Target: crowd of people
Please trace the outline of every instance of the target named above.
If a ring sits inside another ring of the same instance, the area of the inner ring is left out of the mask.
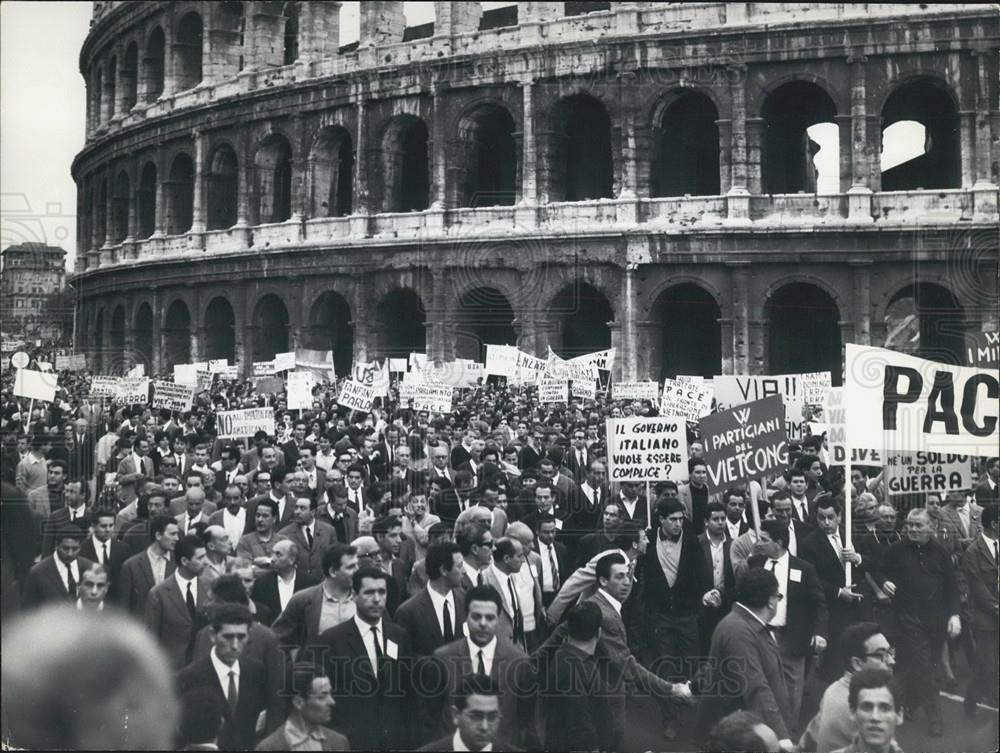
[[[604,442],[606,418],[656,414],[648,401],[581,400],[541,405],[534,388],[492,383],[456,391],[452,413],[428,415],[388,398],[367,414],[338,407],[336,383],[316,386],[312,410],[287,410],[284,395],[258,395],[251,380],[217,381],[183,414],[89,398],[87,374],[63,372],[57,400],[28,410],[12,393],[12,374],[2,376],[3,742],[25,748],[167,748],[245,750],[626,750],[636,692],[655,698],[664,744],[707,750],[896,751],[901,711],[935,737],[944,734],[938,691],[956,683],[953,664],[961,653],[971,672],[963,704],[967,716],[997,698],[998,458],[975,459],[976,486],[939,495],[886,496],[878,468],[855,468],[849,481],[830,461],[823,435],[791,441],[787,469],[722,490],[711,489],[696,424],[689,424],[688,482],[610,483]],[[241,439],[218,437],[216,412],[242,407],[274,407],[275,429]],[[845,484],[851,484],[851,532],[844,530]]]

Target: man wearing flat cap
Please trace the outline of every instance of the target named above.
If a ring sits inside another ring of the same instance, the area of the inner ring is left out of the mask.
[[[649,668],[663,678],[673,682],[684,682],[694,674],[699,650],[698,616],[702,605],[717,607],[721,604],[721,595],[713,586],[713,579],[694,532],[686,529],[685,505],[676,498],[660,497],[655,506],[656,528],[647,531],[647,543],[642,569],[641,598],[647,638],[654,661]],[[667,701],[661,701],[661,718],[665,738],[672,741],[676,736],[676,718],[678,707]]]

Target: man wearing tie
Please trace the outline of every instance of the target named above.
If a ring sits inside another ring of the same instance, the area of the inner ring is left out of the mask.
[[[788,489],[792,503],[794,517],[801,523],[810,523],[810,507],[808,499],[808,479],[804,469],[796,467],[787,472]]]
[[[569,528],[573,535],[573,545],[582,536],[596,531],[600,522],[603,508],[610,495],[606,481],[606,469],[604,464],[597,460],[593,460],[590,465],[585,480],[579,487],[579,493],[572,508],[569,523]]]
[[[315,519],[317,502],[314,497],[301,497],[296,499],[293,512],[294,522],[278,531],[279,537],[285,537],[295,542],[299,550],[298,571],[309,575],[318,582],[325,578],[322,564],[323,554],[338,540],[334,527]]]
[[[442,646],[452,642],[461,632],[461,625],[465,619],[464,607],[460,598],[462,594],[460,588],[463,570],[463,560],[458,544],[446,541],[430,545],[425,562],[429,579],[426,587],[399,606],[394,615],[394,622],[404,629],[411,638],[413,653],[418,656],[428,656]]]
[[[981,522],[982,508],[973,502],[967,501],[965,491],[949,491],[946,496],[946,504],[939,509],[940,518],[951,523],[951,526],[961,534],[959,545],[960,550],[963,551],[980,535],[982,528]]]
[[[564,576],[571,574],[569,555],[564,545],[556,541],[557,531],[557,525],[555,516],[544,516],[537,519],[536,537],[537,545],[537,550],[541,564],[539,573],[543,605],[547,608],[552,602],[559,590]]]
[[[982,530],[963,555],[962,568],[969,590],[969,619],[976,648],[973,674],[965,694],[964,709],[967,717],[975,717],[977,709],[977,702],[985,696],[991,705],[996,706],[997,701],[998,635],[998,573],[1000,524],[997,505],[989,505],[983,510],[981,518]]]
[[[41,551],[43,556],[51,555],[54,550],[55,544],[53,533],[64,529],[67,523],[74,523],[79,526],[86,527],[86,508],[81,481],[67,481],[63,487],[63,498],[66,505],[56,510],[41,525],[43,535]]]
[[[101,564],[108,573],[109,589],[107,595],[108,600],[114,602],[117,597],[121,571],[123,563],[132,553],[127,544],[113,540],[115,513],[109,508],[99,508],[91,514],[91,525],[92,533],[82,543],[80,552],[82,557]]]
[[[199,611],[207,601],[207,583],[200,577],[205,570],[208,562],[206,548],[201,539],[195,535],[187,535],[178,541],[174,551],[177,567],[172,576],[166,578],[150,591],[145,607],[144,620],[147,629],[158,638],[173,667],[177,670],[189,663],[193,655],[194,641]]]
[[[353,464],[347,468],[346,474],[348,497],[349,504],[359,513],[365,509],[364,488],[364,478],[365,472],[364,467],[358,464]]]
[[[32,567],[25,579],[23,590],[22,605],[25,610],[51,602],[66,602],[75,603],[78,596],[77,590],[81,575],[93,562],[79,558],[80,545],[84,537],[83,529],[76,524],[68,523],[61,531],[54,533],[55,552]]]
[[[524,606],[518,596],[518,589],[516,578],[526,560],[521,542],[511,538],[503,537],[496,542],[493,564],[484,573],[485,583],[493,587],[501,596],[503,605],[498,628],[498,634],[525,650],[526,642],[524,627]]]
[[[456,532],[456,542],[459,546],[463,559],[463,570],[461,582],[461,590],[466,591],[478,585],[484,585],[485,581],[484,571],[489,568],[495,543],[490,528],[482,528],[478,524],[470,522],[466,524]]]
[[[573,432],[572,440],[573,445],[570,451],[567,453],[566,464],[573,473],[574,481],[579,485],[588,473],[590,460],[587,447],[585,433],[582,429],[578,429]]]

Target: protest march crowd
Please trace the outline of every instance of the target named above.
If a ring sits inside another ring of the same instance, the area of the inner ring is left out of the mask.
[[[998,462],[996,455],[996,381],[991,372],[942,366],[968,382],[941,405],[946,413],[987,375],[985,407],[962,407],[961,422],[928,410],[918,445],[892,445],[850,429],[844,444],[842,408],[852,409],[852,387],[832,388],[828,376],[668,378],[665,383],[607,384],[613,351],[569,361],[530,358],[512,348],[494,350],[485,369],[466,364],[446,377],[420,360],[356,366],[348,380],[313,377],[294,362],[254,368],[255,378],[240,378],[229,365],[187,364],[151,383],[140,370],[123,378],[92,375],[73,364],[43,378],[35,360],[2,380],[3,741],[20,748],[291,750],[627,750],[631,714],[657,707],[663,744],[689,750],[898,751],[897,724],[920,724],[935,738],[944,734],[939,691],[961,693],[968,717],[997,702]],[[871,412],[886,431],[904,426],[922,388],[914,377]],[[938,421],[951,436],[974,437],[979,444],[936,445],[927,425]],[[726,380],[740,380],[741,400],[724,399]],[[953,666],[971,668],[959,688]]]

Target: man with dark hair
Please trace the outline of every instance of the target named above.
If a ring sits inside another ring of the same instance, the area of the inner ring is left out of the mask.
[[[698,537],[704,566],[711,575],[711,589],[718,592],[719,597],[716,604],[704,602],[699,615],[699,641],[702,655],[707,656],[712,634],[716,626],[728,612],[734,599],[735,585],[735,576],[730,555],[730,547],[731,539],[727,537],[728,510],[717,502],[710,502],[706,508],[706,521],[705,532]]]
[[[858,731],[853,741],[848,745],[833,752],[835,753],[903,753],[894,738],[896,727],[902,723],[901,707],[901,695],[891,674],[885,670],[865,669],[852,676],[849,691],[849,705]]]
[[[683,506],[685,515],[694,532],[699,535],[704,531],[705,521],[705,511],[709,501],[709,494],[707,465],[704,459],[700,457],[691,457],[688,463],[689,475],[689,483],[680,486],[678,490],[678,498]]]
[[[572,571],[570,557],[565,545],[556,540],[559,530],[556,517],[544,516],[537,519],[536,524],[535,551],[538,555],[539,564],[537,576],[541,590],[543,605],[547,608],[558,592],[563,579],[569,577]]]
[[[150,519],[150,535],[152,542],[145,550],[128,558],[122,566],[120,587],[117,589],[119,604],[137,618],[143,619],[148,595],[152,588],[171,575],[176,567],[173,557],[174,549],[180,537],[177,522],[171,516],[163,514]]]
[[[843,675],[826,689],[820,702],[819,710],[810,722],[800,741],[800,749],[828,753],[850,743],[856,731],[848,702],[848,693],[851,679],[856,672],[868,669],[878,669],[891,671],[895,663],[895,653],[878,623],[862,622],[847,627],[843,632],[838,643],[838,651],[830,653],[837,659]]]
[[[406,562],[399,557],[402,544],[402,522],[398,516],[386,515],[376,520],[372,526],[372,534],[379,548],[378,565],[389,578],[387,610],[391,618],[406,595],[406,583],[409,576],[409,568]]]
[[[454,733],[420,747],[420,751],[484,751],[488,750],[517,751],[521,750],[500,737],[500,728],[502,720],[500,686],[495,680],[483,674],[471,674],[462,678],[456,690],[452,695],[451,716],[455,729]]]
[[[270,490],[265,493],[252,497],[247,503],[247,519],[253,519],[257,505],[264,498],[270,499],[278,504],[278,514],[275,526],[279,529],[293,522],[293,510],[295,503],[295,498],[289,493],[288,480],[289,471],[282,467],[276,467],[267,471],[261,471],[258,475],[270,478]],[[268,448],[271,453],[275,453],[274,448]]]
[[[297,564],[299,572],[307,574],[318,580],[325,576],[322,567],[323,554],[338,541],[334,527],[315,519],[317,505],[316,498],[311,496],[302,496],[294,500],[293,516],[294,522],[279,530],[277,534],[296,543],[299,553]]]
[[[253,747],[257,720],[260,713],[268,708],[266,672],[264,666],[255,660],[243,656],[247,644],[252,618],[246,606],[230,603],[212,606],[209,616],[213,646],[209,656],[196,660],[175,674],[175,685],[180,696],[196,688],[208,687],[224,700],[225,720],[218,737],[219,748],[223,750],[248,750]]]
[[[985,509],[991,504],[995,505],[1000,504],[1000,457],[991,457],[984,463],[984,471],[979,478],[980,482],[975,489],[975,501],[981,508]]]
[[[998,550],[998,539],[1000,535],[1000,508],[995,504],[991,504],[983,510],[981,518],[982,531],[963,554],[961,566],[969,592],[968,610],[969,621],[976,649],[973,670],[965,696],[964,709],[967,717],[975,717],[977,708],[977,703],[984,695],[995,707],[997,698],[998,644],[998,564],[1000,557]]]
[[[308,663],[301,663],[293,666],[290,676],[291,693],[288,698],[287,719],[283,725],[261,741],[255,749],[259,751],[321,750],[326,751],[344,751],[352,750],[348,738],[327,726],[331,720],[334,703],[330,681],[320,669]]]
[[[215,691],[208,687],[196,687],[183,695],[180,699],[181,709],[181,719],[179,727],[179,735],[184,744],[183,750],[219,750],[217,739],[224,721],[224,704]]]
[[[43,521],[47,519],[53,514],[65,508],[67,469],[66,463],[60,460],[49,461],[46,473],[46,483],[27,492],[28,506],[39,521]]]
[[[616,548],[616,542],[622,526],[622,507],[618,501],[610,501],[604,507],[601,513],[602,519],[602,529],[584,535],[578,540],[576,550],[576,559],[577,567],[581,567],[601,552]]]
[[[185,666],[192,658],[196,626],[200,612],[207,602],[207,584],[202,575],[207,566],[206,548],[201,538],[195,535],[188,535],[178,541],[174,551],[177,567],[172,576],[167,578],[150,591],[145,607],[144,620],[147,629],[156,636],[175,669]]]
[[[338,707],[338,724],[357,749],[392,750],[408,748],[415,739],[409,702],[412,661],[409,638],[403,629],[383,619],[387,595],[387,575],[377,568],[367,567],[356,571],[352,578],[356,607],[355,617],[323,632],[317,639],[317,656],[325,656],[327,672]]]
[[[709,660],[699,706],[696,740],[702,741],[719,720],[736,710],[747,710],[756,713],[778,737],[781,750],[790,753],[794,748],[791,738],[792,721],[790,703],[777,643],[768,628],[782,598],[777,580],[773,572],[755,567],[738,578],[736,600],[731,611],[718,625],[712,638]]]
[[[358,536],[358,513],[348,503],[348,493],[343,481],[327,476],[325,486],[325,493],[318,506],[318,512],[317,519],[333,526],[337,534],[338,541],[348,543]]]
[[[712,728],[707,739],[707,751],[758,752],[764,751],[776,753],[780,750],[779,741],[773,730],[754,713],[746,711],[735,711],[724,717]]]
[[[46,557],[32,567],[26,576],[23,587],[22,606],[26,609],[37,607],[50,602],[62,602],[75,603],[78,597],[77,591],[82,575],[93,563],[79,557],[80,546],[85,535],[83,529],[75,523],[66,523],[62,529],[52,534],[55,545],[54,553]]]
[[[394,621],[405,630],[410,637],[414,654],[418,656],[431,655],[437,648],[452,642],[461,632],[461,626],[465,619],[464,606],[462,602],[461,582],[463,571],[463,560],[458,544],[446,541],[430,545],[425,562],[429,579],[426,587],[399,606],[394,615]]]
[[[566,640],[556,651],[548,669],[547,681],[543,688],[546,700],[545,719],[545,749],[552,751],[591,750],[606,750],[611,748],[613,743],[608,734],[612,726],[611,710],[600,673],[600,667],[595,655],[601,631],[602,613],[597,604],[585,601],[570,608],[567,612],[567,629]]]

